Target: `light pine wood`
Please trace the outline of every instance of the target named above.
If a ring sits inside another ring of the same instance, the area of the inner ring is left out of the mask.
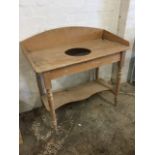
[[[48,105],[51,117],[51,127],[55,127],[54,128],[57,133],[57,120],[55,111],[55,107],[53,95],[51,81],[48,75],[48,72],[47,74],[43,76],[43,80],[46,91],[47,101],[46,105],[47,103]],[[38,82],[40,82],[39,80]]]
[[[122,52],[121,53],[121,58],[119,62],[116,64],[118,65],[117,70],[118,68],[117,74],[117,78],[115,92],[115,97],[114,99],[115,103],[115,107],[117,105],[118,101],[118,96],[120,88],[121,76],[122,71],[122,67],[124,63],[124,54],[126,53]]]
[[[128,47],[129,46],[129,42],[114,34],[112,34],[112,33],[105,30],[104,31],[102,38],[105,39],[115,42],[117,42],[123,45],[126,45]],[[122,49],[122,51],[123,51],[123,50]]]
[[[72,102],[84,99],[98,92],[109,89],[109,88],[104,86],[103,82],[101,83],[98,76],[99,68],[102,65],[107,64],[111,64],[115,62],[119,62],[118,65],[119,65],[117,81],[115,92],[115,104],[117,101],[117,97],[119,92],[120,84],[120,78],[121,70],[124,59],[124,51],[129,48],[129,42],[105,30],[96,28],[84,27],[65,27],[47,31],[34,36],[21,42],[21,46],[24,53],[26,57],[29,61],[34,71],[43,78],[43,84],[37,75],[37,79],[40,92],[41,95],[44,94],[42,98],[44,104],[49,111],[50,111],[52,124],[56,130],[57,128],[57,122],[56,118],[55,109],[60,107],[69,102]],[[59,77],[76,73],[96,68],[95,80],[99,80],[84,85],[64,91],[53,93],[51,89],[51,80]],[[88,48],[91,52],[90,54],[83,56],[71,56],[66,54],[65,51],[71,48]]]
[[[63,45],[58,47],[52,48],[43,49],[26,53],[27,56],[32,66],[36,72],[40,73],[64,67],[74,64],[80,63],[88,61],[93,60],[96,58],[100,58],[105,56],[114,54],[124,50],[128,49],[128,47],[119,43],[110,41],[108,40],[96,39],[98,40],[94,40],[77,43],[72,44],[68,45]],[[87,55],[83,56],[70,56],[65,53],[66,50],[71,48],[75,48],[78,47],[84,47],[91,50],[91,53]]]
[[[36,35],[29,38],[21,42],[22,46],[24,46],[28,51],[26,52],[31,52],[37,50],[52,48],[58,47],[64,45],[69,45],[73,43],[81,42],[89,40],[94,40],[102,37],[103,31],[102,29],[87,27],[79,27],[73,26],[75,27],[65,27],[53,29]]]
[[[53,93],[54,100],[54,104],[55,108],[56,109],[68,103],[78,101],[83,100],[91,96],[96,93],[101,92],[105,90],[108,90],[109,88],[100,84],[96,81],[91,81],[93,82],[90,82],[76,86],[77,87],[70,88],[66,90],[61,91]],[[42,99],[47,110],[50,111],[50,109],[47,98],[47,95],[44,95],[43,97],[42,95]]]
[[[53,70],[52,70],[49,72],[44,72],[43,74],[44,78],[46,76],[45,80],[46,79],[52,79],[58,78],[58,77],[72,74],[80,72],[86,71],[90,69],[98,67],[105,64],[110,64],[116,62],[118,62],[120,59],[120,54],[112,54],[114,55],[110,55],[106,57],[103,57],[95,59],[89,61],[76,64],[70,65],[68,67],[64,67]],[[46,85],[49,86],[49,83]],[[46,80],[48,81],[50,80]]]
[[[51,127],[54,127],[55,130],[57,130],[57,121],[56,117],[55,108],[53,96],[52,90],[50,89],[45,90],[47,91],[47,98],[49,109],[51,116],[52,120],[51,121]]]

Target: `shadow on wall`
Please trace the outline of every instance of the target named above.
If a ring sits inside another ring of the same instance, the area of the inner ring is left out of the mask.
[[[34,101],[30,99],[28,99],[32,101],[33,102],[28,102],[30,103],[20,100],[19,101],[19,111],[20,113],[32,110],[34,109],[34,106],[36,108],[41,106],[42,104],[40,100],[40,97],[39,96],[35,96],[34,94],[33,98],[36,100]],[[32,103],[34,104],[29,104]]]
[[[35,74],[32,69],[30,65],[23,54],[20,47],[19,52],[19,65],[20,63],[19,70],[19,76],[20,74],[19,81],[19,97],[20,103],[19,101],[20,107],[20,112],[22,112],[30,110],[34,107],[37,107],[41,105],[40,96],[39,98],[39,93],[35,77]]]
[[[59,78],[55,80],[52,80],[52,86],[53,90],[61,90],[77,86],[77,85],[85,83],[89,81],[91,71],[88,71],[84,72],[73,74],[69,76],[64,76]]]

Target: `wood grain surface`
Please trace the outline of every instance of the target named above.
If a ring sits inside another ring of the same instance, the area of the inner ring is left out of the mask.
[[[69,27],[65,28],[60,28],[53,30],[48,31],[32,37],[26,40],[21,42],[21,45],[23,49],[23,51],[31,64],[36,73],[40,73],[48,71],[59,68],[68,66],[72,64],[76,64],[81,62],[85,62],[93,59],[102,57],[123,51],[127,50],[129,47],[129,43],[125,40],[107,31],[101,29],[82,27]],[[92,51],[91,52],[90,54],[83,56],[70,56],[64,53],[67,50],[71,48],[87,48]]]
[[[76,87],[71,88],[61,91],[53,93],[54,103],[54,105],[55,109],[56,109],[68,103],[78,101],[83,100],[87,98],[96,93],[101,92],[105,90],[109,90],[109,88],[105,86],[100,84],[96,81],[91,81],[93,82],[89,82],[84,84],[79,85]],[[48,111],[50,111],[50,108],[48,103],[47,96],[45,95],[42,96],[42,101],[43,101],[45,106]]]

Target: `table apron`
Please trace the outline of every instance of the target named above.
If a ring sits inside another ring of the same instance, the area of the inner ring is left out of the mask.
[[[120,61],[121,53],[122,52],[115,54],[98,58],[84,62],[75,64],[61,68],[56,69],[43,73],[43,75],[45,79],[47,78],[53,80],[51,79],[55,79],[59,77],[72,74],[81,72],[91,69],[99,67],[102,65],[108,64],[112,64],[112,63]]]

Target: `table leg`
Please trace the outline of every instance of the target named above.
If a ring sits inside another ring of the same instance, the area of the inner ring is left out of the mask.
[[[115,94],[114,101],[116,107],[118,100],[118,95],[120,90],[120,86],[121,80],[122,69],[124,58],[124,52],[121,53],[121,58],[119,62],[116,64],[118,65],[117,70],[117,78],[116,83]]]
[[[47,97],[50,110],[51,120],[51,127],[55,127],[54,128],[57,132],[57,122],[55,110],[54,101],[52,89],[51,82],[51,80],[48,73],[44,73],[46,74],[43,74],[43,78],[44,84],[46,91],[46,93]]]
[[[57,122],[56,115],[55,111],[54,104],[53,94],[51,89],[46,89],[47,93],[48,102],[49,104],[50,110],[51,120],[52,118],[51,123],[51,127],[52,125],[57,132]]]
[[[95,80],[98,80],[99,78],[99,68],[96,68],[95,71]]]
[[[23,144],[23,140],[20,130],[19,131],[19,144]]]
[[[45,88],[43,82],[42,75],[37,73],[36,72],[36,77],[38,88],[40,93],[40,97],[41,96],[46,94]]]

